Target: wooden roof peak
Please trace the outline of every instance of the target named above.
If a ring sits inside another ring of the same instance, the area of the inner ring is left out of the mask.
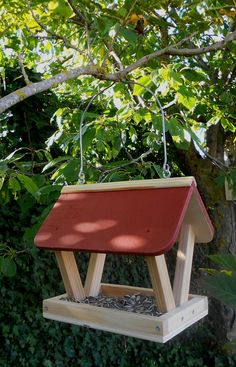
[[[79,251],[141,255],[156,255],[163,254],[171,248],[177,240],[182,223],[192,224],[197,242],[210,242],[213,237],[213,227],[204,205],[196,187],[196,180],[192,177],[122,182],[114,182],[98,184],[64,186],[57,202],[43,224],[35,239],[36,246],[43,249]]]

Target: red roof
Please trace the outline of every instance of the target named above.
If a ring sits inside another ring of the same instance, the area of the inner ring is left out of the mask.
[[[112,191],[97,191],[89,190],[94,185],[87,185],[88,191],[84,190],[78,192],[79,186],[75,192],[67,192],[62,193],[37,234],[35,240],[36,246],[42,249],[82,251],[91,252],[142,255],[158,255],[170,250],[177,240],[181,225],[184,221],[193,225],[197,242],[209,242],[213,236],[213,228],[206,210],[193,181],[190,186],[170,187],[150,187],[135,189],[131,187],[124,189],[116,189]]]

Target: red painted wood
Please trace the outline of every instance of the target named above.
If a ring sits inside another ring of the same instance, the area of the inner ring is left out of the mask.
[[[175,243],[194,188],[190,187],[178,187],[176,188],[168,188],[127,190],[103,192],[70,193],[62,194],[40,229],[35,239],[36,246],[43,249],[84,251],[89,252],[112,253],[143,255],[159,255],[169,250]]]

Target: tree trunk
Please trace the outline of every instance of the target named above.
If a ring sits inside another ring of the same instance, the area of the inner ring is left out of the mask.
[[[213,265],[208,263],[206,256],[209,254],[214,254],[223,252],[232,254],[236,256],[236,206],[234,201],[226,201],[224,187],[220,186],[216,183],[216,178],[219,174],[219,168],[215,166],[208,158],[203,159],[196,151],[193,144],[190,149],[184,156],[185,169],[188,175],[192,175],[197,179],[198,188],[209,213],[215,229],[215,233],[213,241],[209,244],[204,246],[196,247],[195,260],[197,259],[198,263],[195,268],[204,267],[213,267]],[[215,300],[210,298],[210,309],[208,319],[215,335],[222,341],[229,339],[234,335],[236,336],[236,332],[235,311],[227,307],[221,303]],[[209,129],[209,135],[207,141],[209,154],[213,156],[224,163],[224,145],[225,139],[224,132],[220,125],[215,125]]]

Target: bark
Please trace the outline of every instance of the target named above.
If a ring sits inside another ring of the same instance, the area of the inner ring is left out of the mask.
[[[83,67],[76,68],[72,70],[60,73],[53,77],[36,83],[32,83],[0,99],[0,113],[2,113],[9,109],[9,108],[31,96],[40,93],[72,79],[75,79],[82,75],[90,75],[96,77],[97,79],[111,81],[122,81],[129,73],[138,68],[143,66],[152,59],[163,57],[163,55],[173,55],[191,57],[211,52],[215,52],[218,50],[224,49],[228,43],[236,39],[236,30],[226,36],[224,40],[215,43],[207,47],[201,48],[178,48],[183,44],[190,40],[195,34],[195,33],[183,39],[174,45],[168,46],[143,57],[127,67],[123,70],[117,73],[106,73],[106,70],[96,65],[90,65]]]
[[[204,159],[198,155],[193,145],[190,150],[183,157],[185,168],[188,175],[194,175],[197,181],[198,188],[209,213],[215,229],[215,233],[213,241],[209,244],[200,246],[196,246],[195,257],[197,264],[196,268],[209,266],[207,259],[207,254],[214,254],[222,252],[226,253],[230,253],[236,256],[236,204],[232,201],[226,201],[224,188],[217,185],[215,180],[219,173],[219,169],[215,166],[208,159]],[[236,335],[235,311],[227,307],[210,297],[208,322],[219,340],[224,341],[231,338],[232,335]],[[209,129],[208,144],[209,153],[214,154],[215,157],[222,162],[224,161],[224,153],[225,133],[219,124]],[[195,287],[200,288],[199,284],[197,279]]]

